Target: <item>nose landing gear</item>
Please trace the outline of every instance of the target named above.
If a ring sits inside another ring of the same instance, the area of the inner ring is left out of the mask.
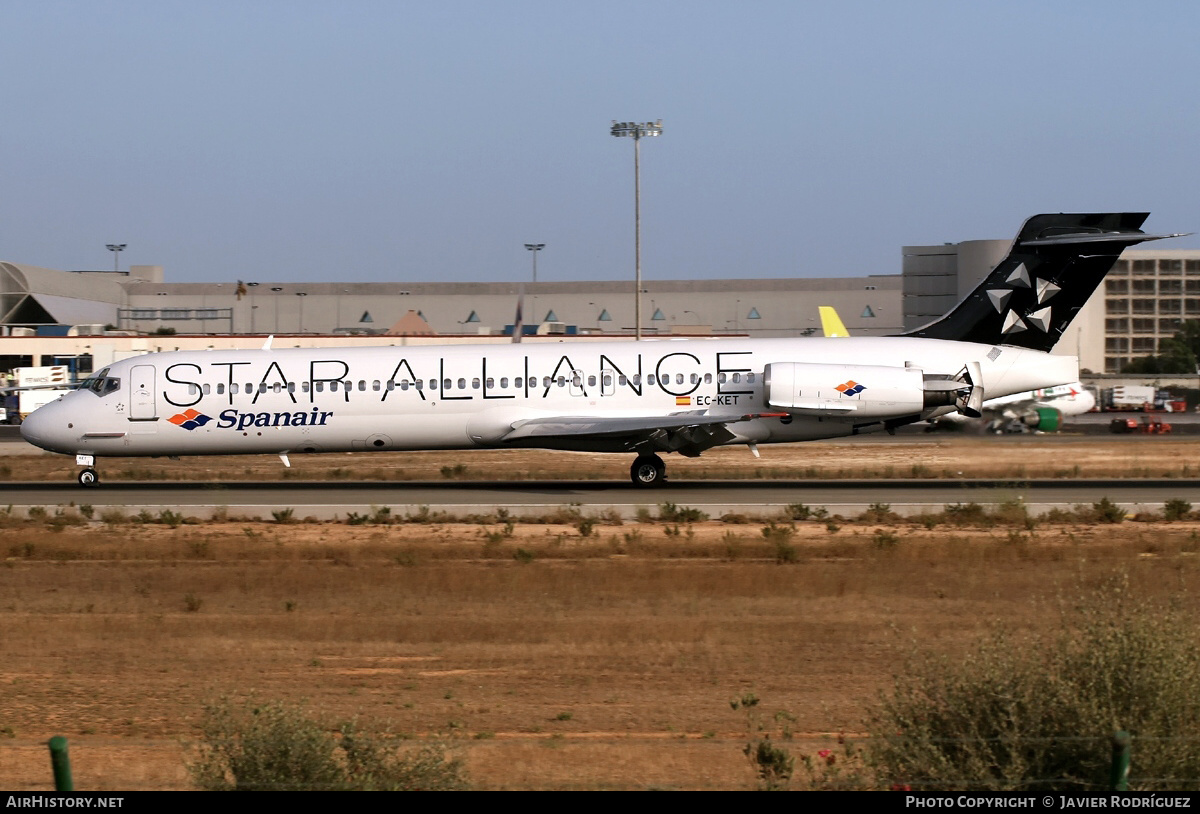
[[[659,456],[652,454],[639,455],[632,464],[630,472],[631,482],[640,487],[650,487],[662,485],[667,480],[665,464]]]
[[[98,473],[94,467],[95,459],[93,455],[81,454],[76,454],[76,464],[86,467],[78,473],[78,482],[80,486],[87,487],[94,487],[98,482]]]

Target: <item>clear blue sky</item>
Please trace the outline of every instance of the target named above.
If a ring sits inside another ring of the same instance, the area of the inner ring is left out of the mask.
[[[664,136],[642,142],[643,264],[647,278],[828,276],[899,272],[901,245],[1011,237],[1025,216],[1042,211],[1149,210],[1151,230],[1200,230],[1197,154],[1200,143],[1200,4],[1192,2],[773,2],[545,0],[406,2],[8,0],[1,5],[0,259],[64,269],[112,268],[106,243],[128,243],[120,264],[162,264],[169,281],[500,281],[528,277],[527,241],[548,244],[539,261],[539,279],[627,279],[633,268],[633,142],[609,136],[610,120],[664,120]],[[1193,237],[1170,246],[1200,247]]]

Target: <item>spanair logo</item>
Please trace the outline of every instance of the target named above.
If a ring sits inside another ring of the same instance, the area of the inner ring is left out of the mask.
[[[311,426],[325,425],[334,414],[332,411],[320,411],[317,407],[313,407],[311,412],[303,411],[271,413],[267,412],[254,413],[250,412],[242,413],[235,409],[226,409],[215,419],[193,409],[189,409],[182,413],[169,417],[168,421],[189,431],[197,429],[215,421],[217,429],[233,429],[243,431],[252,428]]]
[[[167,419],[168,421],[189,431],[196,429],[203,426],[212,420],[212,418],[193,409],[189,409],[183,413],[177,414]]]
[[[867,388],[863,385],[851,380],[849,380],[845,383],[841,384],[836,387],[837,390],[847,396],[853,396],[857,395]]]

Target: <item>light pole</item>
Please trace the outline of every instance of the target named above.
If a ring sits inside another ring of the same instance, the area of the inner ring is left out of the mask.
[[[257,307],[254,303],[254,289],[259,286],[259,282],[247,282],[246,285],[249,291],[250,308],[251,312],[250,319],[250,332],[252,336],[255,332],[255,311]]]
[[[526,249],[532,253],[532,282],[537,283],[537,254],[545,247],[545,243],[525,243],[524,245]]]
[[[279,302],[278,295],[283,289],[277,286],[270,289],[276,295],[273,299],[275,323],[275,334],[279,334]]]
[[[298,319],[299,333],[304,333],[303,322],[304,300],[308,293],[305,292],[296,292],[296,295],[299,299],[299,315]]]
[[[635,338],[640,341],[642,332],[641,309],[640,215],[640,141],[642,137],[655,137],[662,134],[662,119],[652,122],[638,123],[613,121],[610,132],[613,137],[633,137],[635,146],[634,154],[635,162]]]
[[[106,244],[106,248],[114,253],[114,272],[119,272],[119,254],[126,248],[127,244]]]

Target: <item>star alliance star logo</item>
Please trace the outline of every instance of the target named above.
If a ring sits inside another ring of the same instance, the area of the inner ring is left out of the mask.
[[[189,409],[183,413],[177,414],[168,418],[168,421],[189,431],[203,426],[212,420],[212,418],[193,409]]]
[[[1006,335],[1028,330],[1032,327],[1045,333],[1052,327],[1052,309],[1045,303],[1062,289],[1049,280],[1032,277],[1025,263],[1021,263],[1006,277],[1003,283],[1011,287],[1006,289],[991,288],[986,291],[991,304],[1003,317],[1002,333]],[[1029,289],[1035,296],[1035,304],[1024,311],[1024,319],[1010,305],[1010,300],[1015,291],[1022,288]]]

